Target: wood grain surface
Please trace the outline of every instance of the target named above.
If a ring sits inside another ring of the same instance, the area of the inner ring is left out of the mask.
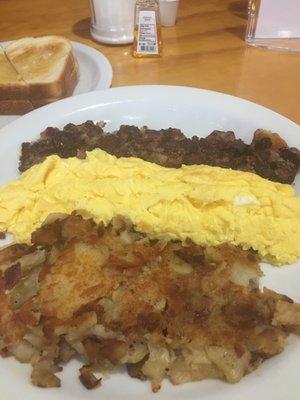
[[[111,46],[98,43],[91,38],[89,29],[90,21],[90,11],[89,0],[0,0],[0,41],[7,41],[26,36],[36,36],[52,34],[58,34],[93,47],[101,51],[111,62],[113,70],[112,87],[142,84],[160,84],[188,86],[213,90],[244,98],[265,106],[300,124],[300,53],[295,52],[273,51],[255,48],[248,45],[244,41],[247,19],[247,0],[180,0],[176,26],[162,28],[163,42],[163,57],[156,59],[135,59],[132,55],[132,45]]]

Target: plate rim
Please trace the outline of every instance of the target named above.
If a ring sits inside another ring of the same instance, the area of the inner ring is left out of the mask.
[[[95,63],[98,67],[101,72],[101,68],[105,68],[106,75],[98,81],[98,84],[90,91],[104,90],[110,88],[112,83],[113,75],[113,71],[112,66],[108,58],[99,50],[95,48],[80,42],[71,40],[72,47],[74,48],[75,53],[80,50],[84,52],[91,58],[92,58]],[[87,93],[88,92],[80,93],[82,94]],[[102,75],[100,73],[100,78]],[[73,95],[72,97],[77,95]]]
[[[16,119],[1,127],[0,128],[0,135],[7,129],[11,129],[12,126],[19,121],[25,121],[38,114],[42,117],[58,109],[62,109],[66,112],[76,113],[84,109],[96,107],[102,104],[103,101],[116,101],[115,94],[122,96],[130,91],[130,96],[134,95],[136,101],[136,96],[141,96],[145,101],[150,92],[153,94],[158,93],[165,96],[167,91],[172,92],[177,95],[185,92],[189,92],[189,94],[197,97],[199,95],[211,97],[220,101],[228,99],[232,105],[234,103],[239,107],[246,109],[248,107],[255,108],[260,115],[270,115],[282,124],[287,124],[291,129],[300,130],[300,125],[283,115],[271,109],[247,99],[223,92],[208,89],[179,85],[149,84],[140,84],[138,85],[126,85],[91,91],[75,95],[62,99],[39,108],[20,116]],[[77,105],[80,100],[81,108]],[[130,101],[131,97],[126,100]]]

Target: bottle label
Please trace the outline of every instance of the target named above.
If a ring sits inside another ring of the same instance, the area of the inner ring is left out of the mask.
[[[137,52],[144,54],[158,54],[159,49],[158,48],[157,31],[156,20],[156,16],[155,11],[147,10],[141,10],[139,13],[138,29]]]

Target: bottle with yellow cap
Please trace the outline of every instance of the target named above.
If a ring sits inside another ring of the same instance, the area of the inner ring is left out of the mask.
[[[160,57],[162,54],[162,41],[159,14],[159,5],[157,0],[136,0],[135,9],[134,38],[134,42],[133,53],[134,57],[142,58],[145,57]]]

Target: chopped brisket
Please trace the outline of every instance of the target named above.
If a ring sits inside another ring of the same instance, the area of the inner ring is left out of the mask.
[[[22,173],[33,165],[41,162],[49,155],[56,154],[63,158],[75,156],[82,158],[86,157],[84,152],[99,148],[118,157],[137,157],[163,166],[177,168],[184,164],[188,165],[195,164],[203,164],[245,171],[253,172],[267,179],[288,184],[293,182],[300,166],[300,151],[295,148],[290,148],[278,135],[262,130],[257,130],[251,143],[247,144],[236,138],[233,132],[214,131],[204,139],[197,136],[188,139],[179,129],[172,128],[157,130],[125,125],[121,125],[118,131],[111,133],[105,132],[101,126],[91,121],[88,121],[79,125],[71,124],[66,125],[62,130],[50,127],[45,130],[37,141],[22,144],[22,151],[20,159],[19,169]]]

